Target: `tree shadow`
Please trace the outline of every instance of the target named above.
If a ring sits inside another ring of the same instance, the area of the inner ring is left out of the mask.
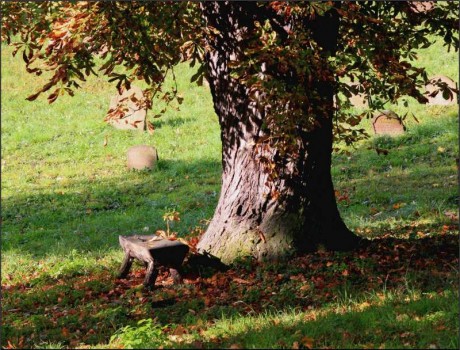
[[[254,317],[249,321],[239,324],[237,317],[232,321],[218,321],[214,328],[228,329],[228,332],[221,332],[220,347],[227,348],[234,344],[241,348],[251,348],[255,346],[264,348],[377,348],[385,343],[385,348],[399,348],[403,342],[407,347],[426,348],[437,338],[439,348],[455,348],[452,338],[455,322],[455,313],[451,308],[451,303],[455,301],[455,296],[438,295],[430,299],[423,297],[419,300],[413,299],[402,302],[395,302],[388,299],[372,305],[366,302],[349,307],[350,311],[330,310],[322,313],[308,312],[300,317],[293,311],[277,312],[270,318],[266,319]],[[204,348],[211,348],[216,346],[216,342],[208,341],[200,344]],[[443,325],[446,319],[452,324]],[[431,332],[431,337],[426,335]],[[440,318],[441,313],[444,317]]]
[[[194,121],[195,120],[191,118],[187,118],[179,117],[175,116],[174,118],[164,118],[166,119],[161,118],[154,121],[154,124],[155,128],[170,127],[175,128],[173,127],[178,127],[183,125]]]
[[[108,249],[118,246],[118,235],[136,233],[148,226],[148,232],[164,229],[165,225],[162,217],[165,211],[172,207],[177,208],[181,213],[181,222],[173,224],[173,229],[184,233],[191,227],[199,224],[198,220],[210,217],[216,205],[221,168],[218,162],[203,160],[192,162],[161,160],[156,170],[152,171],[128,172],[123,176],[100,180],[94,179],[70,182],[61,190],[51,190],[46,193],[18,195],[2,200],[2,252],[17,248],[24,254],[30,254],[38,259],[50,254],[67,254],[74,249],[82,251],[95,251]]]
[[[297,256],[287,261],[271,264],[262,264],[252,261],[241,262],[228,271],[195,276],[193,271],[184,275],[185,285],[172,286],[166,275],[159,275],[156,289],[150,292],[140,290],[146,269],[134,269],[127,279],[115,280],[115,273],[103,266],[96,267],[94,271],[70,272],[57,277],[43,275],[11,286],[4,286],[3,318],[8,326],[2,330],[5,339],[24,334],[30,342],[40,332],[45,341],[62,342],[79,339],[76,329],[95,332],[93,337],[84,337],[86,344],[106,343],[115,331],[127,325],[135,325],[139,319],[154,318],[159,325],[180,325],[184,327],[211,322],[219,329],[219,324],[243,318],[243,327],[233,327],[219,338],[223,345],[291,347],[294,341],[301,343],[303,335],[313,338],[316,346],[333,346],[346,340],[350,344],[363,344],[372,340],[372,332],[391,335],[390,344],[398,345],[398,334],[409,331],[414,345],[424,345],[421,335],[428,328],[434,329],[444,322],[446,313],[458,314],[458,303],[453,291],[458,281],[458,236],[451,234],[440,234],[417,239],[406,240],[388,237],[371,241],[356,251],[344,253],[322,251]],[[265,318],[269,315],[295,314],[304,313],[303,318],[285,322],[274,317],[264,323],[256,322],[257,317]],[[440,327],[440,337],[444,334],[448,340],[452,332],[448,323],[446,328]],[[290,344],[276,343],[281,338],[289,340]],[[421,320],[411,324],[407,322],[417,317]],[[211,341],[203,346],[217,345]]]

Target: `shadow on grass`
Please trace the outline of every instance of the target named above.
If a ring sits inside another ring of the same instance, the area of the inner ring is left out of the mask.
[[[46,193],[27,195],[19,194],[2,200],[2,252],[17,248],[25,254],[31,254],[38,259],[48,254],[67,254],[74,249],[84,251],[95,251],[118,246],[118,235],[133,233],[148,227],[148,233],[166,227],[162,217],[166,210],[174,208],[181,213],[181,222],[175,223],[172,228],[182,233],[199,224],[199,220],[210,218],[216,205],[220,181],[220,163],[210,161],[184,162],[160,160],[156,171],[127,172],[125,176],[101,180],[93,179],[77,182],[70,181],[62,185],[56,182]]]
[[[154,124],[155,128],[170,127],[177,127],[188,123],[195,120],[192,118],[187,118],[179,117],[175,116],[174,118],[163,119],[161,118],[154,121]]]
[[[458,311],[453,305],[458,304],[455,294],[441,294],[432,297],[423,296],[417,299],[373,301],[374,306],[368,302],[346,306],[339,306],[334,309],[319,313],[313,311],[302,314],[291,312],[278,313],[271,317],[251,317],[247,319],[235,317],[224,321],[218,321],[209,333],[217,335],[219,347],[228,348],[235,344],[242,348],[345,348],[378,348],[384,344],[384,348],[398,348],[402,346],[412,348],[427,348],[435,346],[439,348],[458,348],[458,340],[456,336],[456,322]],[[209,341],[203,344],[204,349],[216,347],[216,342]]]
[[[171,277],[160,273],[157,283],[157,289],[151,292],[142,291],[141,286],[145,273],[143,268],[134,269],[127,280],[116,280],[114,272],[105,266],[97,266],[90,272],[64,274],[56,278],[45,274],[29,281],[3,287],[3,338],[18,342],[22,335],[30,345],[42,341],[74,345],[79,341],[89,344],[107,343],[114,331],[128,325],[135,326],[140,319],[152,318],[160,325],[181,325],[192,332],[198,327],[208,327],[210,339],[213,332],[217,333],[217,340],[202,345],[227,347],[236,343],[248,347],[291,347],[294,342],[306,342],[304,335],[315,340],[315,346],[354,346],[372,347],[385,342],[387,347],[399,347],[404,343],[423,348],[434,339],[439,339],[440,348],[453,347],[458,311],[457,289],[458,277],[458,236],[451,234],[440,234],[436,236],[410,240],[387,238],[372,241],[357,251],[346,253],[321,252],[299,256],[283,263],[264,265],[253,262],[243,262],[227,271],[204,275],[185,274],[185,285],[171,286]],[[279,313],[303,315],[301,320],[279,321]],[[269,319],[260,323],[256,317]],[[287,344],[279,343],[280,338]]]
[[[118,246],[117,235],[124,234],[137,233],[145,227],[151,232],[166,227],[162,217],[165,211],[175,208],[181,213],[181,223],[175,223],[173,228],[182,234],[198,224],[200,219],[210,219],[217,203],[220,180],[220,163],[207,161],[191,162],[182,162],[161,160],[157,170],[152,172],[127,172],[125,177],[112,178],[108,180],[89,180],[62,185],[56,184],[49,192],[36,195],[18,195],[2,200],[2,245],[3,252],[13,249],[19,249],[36,257],[41,257],[49,253],[66,254],[73,249],[88,251],[112,248]],[[369,214],[374,203],[364,205],[351,203],[350,208],[342,208],[345,220],[348,212],[353,212],[356,205],[361,206],[361,215],[375,222],[383,222],[390,218],[420,219],[418,209],[431,207],[434,199],[446,198],[443,187],[433,188],[418,190],[425,195],[404,193],[408,205],[394,210],[391,192],[376,192],[374,201],[388,207],[379,217]],[[398,199],[403,193],[403,187],[408,189],[415,188],[420,181],[420,174],[409,173],[389,176],[378,176],[379,188],[393,188],[398,184],[400,191],[395,195]],[[458,198],[452,191],[452,200],[452,204]],[[365,185],[363,179],[357,179],[356,183]],[[425,194],[429,190],[430,196]],[[448,171],[444,170],[445,177]]]

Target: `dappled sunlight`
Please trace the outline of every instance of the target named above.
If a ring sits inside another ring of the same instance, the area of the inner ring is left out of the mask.
[[[451,328],[455,325],[450,321],[457,316],[458,240],[455,228],[433,236],[425,236],[410,240],[390,238],[378,239],[352,253],[319,252],[295,257],[289,261],[264,265],[250,260],[242,261],[225,272],[197,270],[185,262],[184,285],[172,285],[172,278],[167,271],[160,271],[155,290],[151,292],[141,289],[146,270],[137,263],[127,279],[115,279],[122,257],[121,251],[116,249],[85,255],[73,250],[65,261],[58,262],[62,257],[51,255],[37,262],[36,272],[25,274],[11,281],[5,275],[1,286],[5,292],[2,307],[4,320],[9,320],[3,334],[12,342],[17,341],[9,334],[23,335],[27,345],[39,343],[34,331],[43,330],[41,341],[77,346],[84,344],[107,344],[114,332],[127,325],[135,326],[140,319],[152,319],[155,325],[164,330],[162,337],[166,346],[170,344],[195,346],[195,342],[228,347],[236,342],[243,347],[262,346],[291,347],[294,342],[312,342],[315,347],[334,347],[343,342],[360,346],[385,343],[390,348],[402,333],[411,333],[407,340],[408,344],[424,346],[424,334],[432,332],[431,338],[439,339],[438,347],[449,346]],[[393,329],[394,338],[388,338],[385,329]],[[29,257],[17,262],[27,264]],[[276,343],[281,339],[288,344]]]
[[[180,238],[199,240],[214,214],[222,180],[222,144],[243,142],[248,149],[270,143],[269,126],[261,86],[274,81],[271,72],[297,61],[294,41],[271,63],[264,57],[261,85],[247,96],[234,86],[237,61],[232,61],[224,75],[232,78],[226,97],[220,101],[215,91],[227,89],[225,79],[208,75],[203,87],[190,82],[199,76],[200,63],[190,68],[189,62],[178,63],[173,70],[153,78],[164,81],[146,117],[155,126],[151,132],[117,130],[103,121],[117,88],[102,75],[86,77],[72,98],[66,93],[51,105],[45,98],[54,88],[30,102],[25,100],[47,82],[53,72],[38,76],[26,73],[22,51],[13,59],[13,47],[2,44],[1,244],[2,344],[4,348],[342,348],[458,348],[459,278],[458,204],[458,106],[433,106],[422,104],[409,96],[407,105],[381,104],[402,117],[407,113],[405,134],[394,137],[374,135],[371,118],[364,118],[356,128],[364,128],[371,137],[349,146],[338,144],[343,152],[332,154],[332,173],[340,215],[348,227],[365,240],[352,252],[331,252],[320,244],[314,253],[297,252],[287,259],[263,264],[247,257],[221,269],[190,254],[183,263],[183,284],[176,285],[168,269],[161,266],[153,291],[143,289],[146,268],[136,260],[126,279],[116,278],[124,257],[118,235],[154,234],[159,230],[170,230]],[[349,80],[348,73],[377,86],[385,94],[395,87],[394,95],[405,93],[402,80],[389,83],[394,77],[370,67],[367,74],[353,57],[341,63],[338,56],[330,58],[342,72],[338,81]],[[439,42],[420,51],[414,65],[427,67],[428,75],[441,74],[458,78],[457,54],[445,50]],[[153,171],[127,171],[126,151],[137,144],[156,147],[159,159]],[[297,105],[302,114],[286,113],[286,130],[302,130],[301,118],[315,96],[281,95],[280,111]],[[168,45],[132,55],[122,50],[131,44],[129,39],[112,53],[139,62],[167,52]],[[229,127],[237,139],[226,140],[215,111],[221,107],[229,111],[220,115],[237,121]],[[204,38],[184,32],[181,39],[188,40],[176,53],[191,55],[192,41]],[[178,105],[165,109],[166,93],[173,91],[177,82]],[[390,47],[384,57],[367,57],[361,62],[394,63]],[[349,49],[357,49],[366,35],[356,26]],[[253,232],[261,247],[272,238],[257,227]],[[229,198],[263,183],[251,183],[245,188],[238,181]],[[255,45],[251,54],[267,53],[258,40],[248,40]],[[369,41],[365,54],[379,51],[379,41]],[[115,6],[133,6],[143,15],[147,4],[121,3]],[[264,116],[248,126],[247,138],[241,141],[245,121]],[[315,85],[316,67],[301,87]],[[285,91],[297,91],[286,74]],[[133,80],[133,84],[141,88],[153,87],[145,81]],[[95,57],[96,69],[111,58]],[[367,108],[353,107],[346,111],[359,115]],[[344,121],[337,110],[334,119],[335,127]],[[242,163],[236,181],[249,169]],[[235,211],[237,219],[243,218],[243,204]],[[234,95],[239,96],[237,109],[231,106]],[[126,67],[115,67],[113,73],[125,73]],[[229,46],[221,54],[235,57]],[[165,213],[176,213],[173,220],[164,219]],[[259,56],[250,69],[259,70]],[[264,159],[258,151],[247,157]],[[121,38],[113,32],[110,39],[115,43]],[[72,81],[75,72],[65,67]],[[270,91],[277,93],[279,86],[274,83]],[[303,65],[309,62],[306,56],[298,61]],[[128,21],[127,31],[136,34]],[[167,32],[157,37],[163,41]],[[283,47],[273,42],[277,51]],[[96,33],[98,28],[86,26]]]
[[[217,201],[216,189],[219,181],[220,164],[216,162],[186,162],[161,160],[158,166],[158,171],[150,172],[130,173],[124,177],[112,177],[108,179],[100,179],[77,181],[70,180],[66,188],[32,194],[22,194],[5,198],[2,202],[2,215],[4,230],[2,237],[3,252],[7,253],[9,249],[20,245],[23,252],[38,257],[58,252],[64,256],[73,249],[88,251],[104,249],[118,245],[117,235],[135,233],[141,231],[154,232],[165,227],[162,216],[169,207],[174,206],[181,212],[182,221],[173,228],[183,235],[199,223],[199,219],[206,219],[211,216]]]
[[[271,312],[256,316],[238,316],[220,319],[203,334],[210,344],[216,343],[216,339],[225,344],[238,344],[243,348],[247,348],[252,344],[257,344],[266,348],[272,347],[293,348],[297,345],[306,348],[314,348],[335,347],[341,343],[341,347],[366,348],[377,348],[383,344],[387,347],[396,346],[401,338],[405,338],[404,342],[405,346],[412,347],[423,344],[423,332],[434,332],[441,341],[436,344],[425,344],[439,347],[456,345],[440,339],[447,330],[444,323],[446,316],[451,319],[455,319],[455,313],[450,308],[450,303],[454,301],[457,296],[450,293],[422,293],[418,290],[411,293],[401,293],[397,296],[390,293],[375,292],[357,302],[351,298],[345,305],[341,303],[333,303],[324,308],[303,312],[295,311]],[[430,312],[428,305],[436,304],[440,310]],[[383,339],[382,334],[388,333],[391,328],[391,336]],[[402,301],[395,302],[395,298]]]

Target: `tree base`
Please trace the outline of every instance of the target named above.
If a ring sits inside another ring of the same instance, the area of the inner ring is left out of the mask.
[[[239,258],[251,256],[259,261],[277,261],[286,259],[297,253],[313,253],[318,250],[321,246],[328,250],[344,252],[353,250],[359,247],[365,240],[355,234],[346,228],[327,232],[327,234],[317,235],[308,234],[304,231],[303,235],[295,235],[302,231],[297,224],[295,225],[293,220],[277,220],[277,225],[271,225],[256,230],[236,224],[230,226],[227,219],[225,226],[218,231],[212,231],[212,225],[199,242],[197,247],[200,252],[219,258],[224,264],[228,264]]]

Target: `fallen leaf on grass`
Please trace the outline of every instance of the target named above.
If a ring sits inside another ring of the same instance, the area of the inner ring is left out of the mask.
[[[450,211],[445,211],[444,214],[445,216],[454,221],[457,221],[458,219],[458,213]]]
[[[369,302],[366,301],[362,303],[357,306],[360,311],[361,311],[371,306]]]
[[[62,336],[66,338],[69,337],[69,330],[65,327],[64,326],[61,330],[61,332]]]
[[[301,344],[302,342],[303,346],[309,349],[312,349],[314,344],[314,339],[310,337],[306,336],[304,336],[301,340]]]
[[[179,336],[184,334],[188,334],[188,333],[187,329],[180,325],[178,325],[171,334]]]
[[[253,283],[252,282],[236,277],[235,278],[234,276],[233,281],[238,283],[240,284],[244,284],[248,285]]]
[[[204,345],[203,347],[203,342],[199,341],[194,341],[191,345],[194,347],[192,348],[199,349],[203,349]]]

